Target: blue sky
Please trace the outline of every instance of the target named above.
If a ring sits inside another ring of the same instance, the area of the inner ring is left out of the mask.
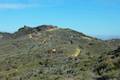
[[[35,26],[45,24],[50,24],[59,26],[63,28],[65,27],[74,29],[75,30],[91,35],[99,37],[108,36],[116,37],[120,36],[120,0],[0,0],[0,31],[9,32],[13,32],[24,25],[33,26]]]

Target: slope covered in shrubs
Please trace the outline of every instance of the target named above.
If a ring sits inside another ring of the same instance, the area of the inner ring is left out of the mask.
[[[113,61],[114,62],[119,63],[119,59],[117,62],[118,57],[115,57],[115,59],[110,59],[110,64],[109,61],[109,56],[113,55],[114,56],[114,54],[109,54],[109,55],[106,53],[115,53],[113,52],[115,51],[111,52],[111,49],[106,42],[96,38],[88,36],[82,33],[69,29],[62,29],[55,26],[47,25],[44,25],[33,28],[25,26],[17,31],[17,32],[13,33],[10,35],[11,39],[6,39],[0,42],[0,80],[96,80],[104,76],[110,76],[109,72],[103,72],[106,70],[111,71],[116,71],[119,69],[119,65],[113,65]],[[106,65],[105,70],[101,68],[102,65]],[[117,70],[112,70],[114,68]],[[113,73],[114,74],[113,76],[117,75]],[[101,62],[98,61],[100,60]]]

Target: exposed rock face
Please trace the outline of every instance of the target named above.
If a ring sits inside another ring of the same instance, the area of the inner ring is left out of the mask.
[[[39,26],[33,29],[36,29],[38,31],[43,31],[52,29],[57,28],[57,26],[49,25],[43,25]]]
[[[28,26],[24,26],[24,27],[19,29],[18,31],[13,34],[14,38],[22,36],[29,34],[31,34],[37,32],[44,31],[52,29],[57,28],[56,26],[48,25],[42,25],[40,26],[39,26],[32,28]]]

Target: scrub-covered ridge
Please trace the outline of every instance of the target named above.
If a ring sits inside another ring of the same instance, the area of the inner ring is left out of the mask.
[[[119,48],[115,51],[111,45],[113,42],[104,41],[90,36],[88,36],[82,33],[69,29],[58,28],[57,26],[47,25],[40,25],[42,26],[33,27],[35,28],[31,27],[25,26],[14,33],[5,33],[1,32],[0,35],[0,80],[119,80],[120,72],[120,65]],[[116,45],[113,47],[117,47],[120,45]]]

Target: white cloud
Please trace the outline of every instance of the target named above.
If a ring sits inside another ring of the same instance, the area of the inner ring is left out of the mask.
[[[24,2],[13,2],[17,0],[15,0],[12,2],[10,2],[6,0],[8,2],[6,2],[1,3],[0,1],[0,9],[21,9],[35,7],[54,7],[59,6],[63,4],[64,0],[27,0]]]
[[[21,9],[25,8],[34,7],[37,5],[33,4],[29,4],[17,3],[0,3],[0,9]]]

